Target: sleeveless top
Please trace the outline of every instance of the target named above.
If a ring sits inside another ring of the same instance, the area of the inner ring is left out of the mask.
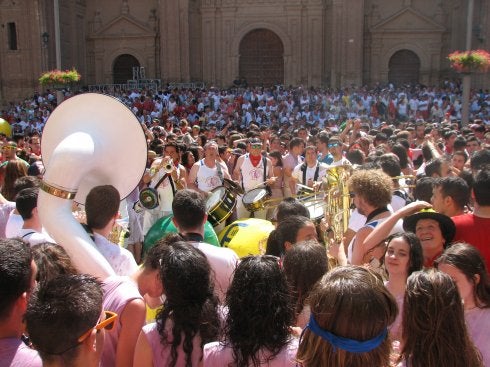
[[[129,277],[114,276],[106,279],[102,284],[103,294],[103,309],[109,311],[115,312],[120,316],[129,302],[135,299],[143,299],[139,292],[136,284]],[[118,338],[121,330],[121,320],[119,316],[112,330],[108,331],[105,335],[105,339],[101,362],[101,366],[106,367],[115,365]]]
[[[199,189],[203,191],[208,192],[219,186],[222,186],[222,179],[219,174],[218,169],[218,162],[216,162],[214,168],[210,168],[204,163],[204,159],[199,160],[199,169],[197,173],[197,185]]]
[[[269,172],[269,168],[267,164],[267,159],[261,158],[257,166],[253,166],[253,165],[250,159],[250,155],[247,153],[244,158],[242,165],[240,168],[242,179],[242,185],[245,191],[248,191],[256,188],[259,184],[264,182],[264,167],[265,169],[265,176],[267,179]]]
[[[171,357],[171,344],[173,339],[172,334],[173,322],[168,318],[165,325],[165,330],[167,337],[167,342],[170,344],[162,344],[160,335],[158,332],[156,322],[145,325],[142,329],[143,334],[145,335],[151,347],[154,367],[165,367],[170,365]],[[202,356],[201,338],[198,334],[192,339],[193,348],[191,356],[191,360],[192,366],[198,366]],[[177,347],[177,358],[175,366],[178,367],[182,366],[182,367],[186,366],[186,356],[182,346],[184,338],[182,334],[181,344]]]

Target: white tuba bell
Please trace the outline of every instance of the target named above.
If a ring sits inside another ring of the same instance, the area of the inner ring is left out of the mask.
[[[147,154],[146,138],[138,120],[130,110],[115,98],[101,94],[87,93],[67,99],[54,110],[47,122],[43,132],[42,143],[42,155],[45,171],[38,200],[38,211],[43,226],[59,245],[63,246],[80,272],[92,274],[103,280],[114,273],[110,265],[98,251],[90,237],[72,214],[72,200],[84,204],[86,196],[93,187],[108,184],[113,185],[119,191],[121,198],[125,198],[138,184],[144,173]]]

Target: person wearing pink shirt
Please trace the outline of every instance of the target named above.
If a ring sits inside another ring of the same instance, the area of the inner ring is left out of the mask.
[[[456,243],[447,249],[436,262],[437,268],[441,271],[447,273],[455,282],[463,302],[464,312],[466,323],[470,337],[475,345],[481,353],[484,366],[490,366],[490,279],[481,253],[473,246],[463,243]]]
[[[297,346],[297,339],[290,334],[290,329],[295,319],[285,275],[282,271],[277,257],[268,255],[262,256],[250,256],[242,259],[235,272],[233,280],[227,294],[225,304],[228,310],[224,324],[224,334],[222,340],[204,345],[203,367],[237,365],[235,366],[254,366],[265,365],[271,367],[296,366],[295,357]]]
[[[218,335],[219,323],[217,308],[218,304],[218,299],[214,292],[214,287],[211,275],[211,268],[203,253],[186,242],[178,234],[167,238],[157,247],[161,261],[160,278],[164,286],[165,301],[162,309],[157,313],[156,321],[143,327],[138,339],[136,346],[133,365],[141,367],[192,366],[198,366],[202,358],[202,344],[215,340]]]

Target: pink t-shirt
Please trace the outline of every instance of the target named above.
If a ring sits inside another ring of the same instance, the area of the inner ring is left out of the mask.
[[[142,330],[146,337],[152,349],[153,367],[165,367],[170,365],[171,357],[170,353],[171,353],[172,332],[173,322],[169,319],[167,319],[165,329],[169,344],[162,344],[160,335],[158,332],[156,323],[152,323],[144,326]],[[191,357],[192,366],[198,366],[202,358],[201,337],[196,335],[193,340],[193,349]],[[186,355],[182,348],[183,338],[182,334],[182,341],[177,350],[177,360],[175,366],[178,367],[186,367]]]
[[[18,338],[0,338],[0,367],[42,367],[42,362],[38,352],[32,349],[27,346]]]
[[[213,342],[205,345],[204,348],[204,352],[203,367],[227,366],[234,361],[232,348],[223,346],[220,342]],[[296,366],[295,358],[298,347],[298,338],[292,338],[275,357],[263,366],[276,367]],[[260,351],[260,360],[265,361],[270,354],[269,352]]]
[[[128,303],[135,299],[143,299],[138,290],[136,283],[127,277],[114,276],[108,278],[104,281],[102,286],[104,295],[103,298],[103,309],[109,311],[115,312],[120,316]],[[113,329],[105,333],[105,339],[101,362],[101,367],[111,367],[115,365],[115,361],[117,348],[117,344],[122,324],[119,316],[113,328]]]
[[[470,310],[465,310],[465,318],[469,333],[475,346],[478,348],[482,356],[483,364],[485,366],[490,366],[490,308],[486,308],[482,309],[477,307]]]

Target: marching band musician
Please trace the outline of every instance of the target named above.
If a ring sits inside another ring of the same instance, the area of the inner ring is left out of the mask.
[[[205,157],[194,164],[191,169],[187,181],[189,188],[205,194],[206,197],[215,188],[223,185],[223,178],[231,179],[227,168],[225,164],[220,162],[218,151],[218,144],[214,141],[209,141],[204,145]]]
[[[163,217],[172,213],[171,205],[176,191],[187,187],[187,173],[185,167],[180,164],[180,148],[176,143],[170,142],[165,145],[164,152],[164,156],[153,161],[149,171],[143,176],[143,182],[153,189],[157,190],[159,202],[157,207],[153,209],[145,210],[144,214],[143,229],[143,233],[147,233],[148,231],[158,219]],[[166,166],[171,166],[171,171],[167,172]]]
[[[325,177],[328,165],[317,161],[318,155],[316,146],[308,146],[305,150],[305,162],[297,165],[294,169],[291,176],[290,187],[291,192],[295,194],[301,191],[298,184],[309,187],[316,192],[320,187],[322,183],[322,179]]]
[[[260,139],[256,138],[252,138],[249,142],[249,152],[239,157],[233,173],[235,180],[241,183],[242,188],[246,192],[258,188],[265,188],[267,186],[273,185],[277,178],[273,176],[273,170],[272,163],[270,159],[262,155],[262,143]],[[239,199],[237,203],[237,218],[245,218],[250,216],[241,199]],[[266,219],[266,210],[260,210],[254,213],[255,218]]]
[[[195,163],[190,170],[188,178],[188,187],[197,191],[204,195],[205,199],[209,196],[212,190],[220,186],[224,186],[224,179],[228,179],[231,180],[228,170],[225,163],[220,161],[218,151],[218,144],[214,141],[209,141],[204,146],[204,150],[205,154],[204,158]],[[224,222],[214,228],[215,232],[218,233],[226,227]]]

